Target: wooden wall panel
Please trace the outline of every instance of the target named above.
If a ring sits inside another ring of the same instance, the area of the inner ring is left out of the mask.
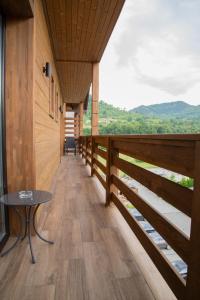
[[[6,36],[5,59],[5,108],[6,130],[6,150],[7,172],[7,184],[8,192],[18,191],[25,189],[31,189],[35,188],[35,160],[34,145],[33,122],[33,72],[34,50],[34,19],[22,19],[6,18]],[[18,222],[12,212],[12,210],[9,210],[10,232],[15,234],[18,230]]]
[[[8,18],[6,22],[6,47],[5,86],[6,120],[6,142],[7,164],[7,182],[9,191],[16,191],[22,189],[35,188],[35,170],[33,131],[33,51],[34,53],[33,40],[34,24],[33,19],[21,20]]]
[[[59,95],[59,101],[58,106],[60,106],[61,96],[58,79],[55,68],[48,32],[41,2],[35,0],[35,18],[25,19],[7,17],[6,22],[5,78],[6,128],[7,181],[9,192],[27,189],[41,189],[46,190],[50,189],[52,179],[60,162],[60,111],[58,114],[58,120],[57,122],[49,116],[50,82],[49,78],[44,76],[43,71],[43,67],[46,62],[50,62],[55,83],[56,89]],[[18,223],[11,210],[9,211],[11,232],[15,234],[18,230]]]
[[[35,148],[36,170],[36,188],[48,190],[51,185],[52,179],[60,162],[60,131],[60,111],[59,113],[58,122],[57,122],[49,116],[50,85],[50,79],[43,74],[42,70],[43,66],[46,62],[50,63],[52,70],[52,74],[54,78],[55,87],[59,94],[59,102],[58,106],[60,106],[60,98],[61,96],[58,79],[56,71],[47,28],[42,6],[41,1],[35,1],[35,43],[36,47],[35,52],[35,84],[34,89],[35,111],[35,123],[34,127],[35,131]]]

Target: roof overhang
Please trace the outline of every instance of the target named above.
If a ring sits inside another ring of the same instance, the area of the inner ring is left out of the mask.
[[[102,1],[96,0],[62,0],[58,1],[52,0],[43,0],[43,4],[48,26],[58,73],[64,102],[69,103],[79,103],[85,101],[87,95],[92,81],[92,64],[100,61],[111,34],[119,16],[125,0],[106,0]]]

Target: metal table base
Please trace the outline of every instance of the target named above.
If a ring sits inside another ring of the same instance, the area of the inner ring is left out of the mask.
[[[35,264],[36,262],[35,257],[33,251],[31,236],[31,227],[33,227],[34,231],[39,238],[43,241],[50,244],[54,244],[55,243],[44,238],[43,238],[37,230],[35,222],[36,216],[36,214],[40,205],[39,203],[36,207],[34,206],[25,206],[24,209],[24,215],[21,215],[18,208],[15,206],[13,206],[14,211],[18,217],[20,225],[20,230],[15,241],[12,245],[11,247],[1,253],[1,257],[5,256],[6,255],[19,244],[20,240],[22,242],[28,235],[28,241],[30,249],[32,263]],[[36,209],[34,211],[32,215],[32,208]],[[24,228],[24,234],[23,231],[23,226]]]

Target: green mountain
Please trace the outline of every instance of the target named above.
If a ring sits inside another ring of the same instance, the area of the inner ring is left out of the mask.
[[[99,103],[99,130],[100,134],[144,134],[187,133],[200,133],[200,106],[193,106],[181,101],[147,106],[141,106],[135,109],[129,111],[122,109],[116,107],[101,100]],[[89,135],[91,132],[91,99],[89,99],[87,112],[84,116],[84,134]]]
[[[198,106],[191,105],[183,101],[177,101],[173,102],[157,104],[146,106],[143,105],[130,110],[130,112],[138,113],[147,116],[157,116],[163,118],[171,118],[175,117],[178,118],[195,119],[200,117],[200,105]]]
[[[105,102],[101,100],[99,102],[99,117],[100,119],[105,118],[114,118],[114,119],[118,117],[125,117],[129,114],[130,114],[129,112],[123,109],[121,109]],[[88,118],[91,114],[91,96],[89,99],[87,113]]]

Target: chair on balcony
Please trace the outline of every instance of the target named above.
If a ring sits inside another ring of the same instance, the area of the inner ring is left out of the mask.
[[[64,147],[65,153],[74,152],[74,155],[76,155],[76,145],[77,147],[76,141],[74,137],[67,137],[65,141],[65,143]]]

